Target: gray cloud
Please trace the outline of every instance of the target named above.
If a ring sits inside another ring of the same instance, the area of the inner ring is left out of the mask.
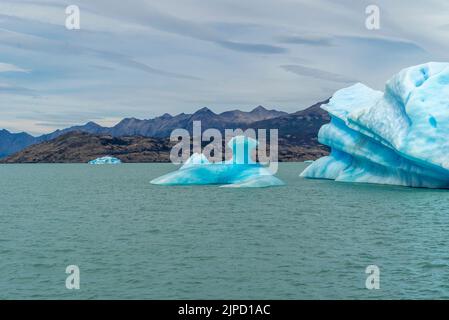
[[[4,63],[0,62],[0,72],[16,72],[27,73],[31,71],[29,70],[24,69],[12,64],[6,63]]]
[[[38,95],[36,91],[25,87],[8,85],[0,85],[0,94],[13,94],[26,96],[30,96],[34,97],[38,96]]]
[[[256,43],[248,42],[234,41],[223,36],[207,23],[200,23],[186,19],[177,17],[160,11],[155,8],[150,6],[145,3],[136,3],[132,6],[121,4],[114,7],[105,3],[105,8],[104,12],[115,17],[119,15],[124,18],[161,31],[170,33],[203,41],[210,42],[230,50],[242,52],[268,54],[277,54],[289,51],[285,48],[270,44]],[[243,25],[238,23],[234,24],[227,23],[228,28],[232,28],[236,29],[241,28],[246,29],[248,25]],[[212,23],[213,26],[221,23]],[[100,3],[104,0],[99,0]]]
[[[38,35],[29,35],[3,29],[0,29],[0,33],[1,45],[12,47],[22,50],[37,51],[45,53],[61,55],[90,55],[130,68],[151,74],[181,79],[198,80],[201,78],[190,75],[167,71],[152,67],[144,63],[139,62],[125,55],[106,50],[98,50],[76,44],[43,38]]]
[[[349,36],[348,36],[337,36],[334,38],[343,42],[350,42],[354,45],[363,46],[369,46],[376,47],[383,50],[387,51],[401,51],[410,52],[410,51],[422,53],[427,53],[427,51],[422,47],[413,42],[400,39],[396,39],[376,37]]]
[[[300,65],[281,65],[280,67],[286,71],[302,76],[323,80],[346,83],[357,82],[357,81],[344,76],[339,74],[329,72],[322,70],[304,66]]]
[[[333,44],[333,38],[329,37],[311,36],[307,36],[294,35],[290,36],[282,36],[277,38],[280,43],[291,44],[296,44],[313,46],[324,47],[332,46]]]
[[[237,42],[229,41],[216,41],[217,44],[228,49],[250,53],[260,53],[269,54],[286,53],[288,50],[284,48],[276,46],[271,45],[259,44],[253,44]]]
[[[92,54],[106,60],[117,63],[117,64],[138,70],[148,73],[168,77],[181,79],[196,80],[200,80],[200,78],[194,76],[171,72],[166,71],[151,67],[143,63],[137,61],[124,55],[108,51],[96,50],[86,48],[82,48],[83,51],[88,54]]]
[[[321,47],[329,47],[339,45],[346,45],[350,42],[352,45],[371,46],[395,51],[410,50],[425,53],[425,49],[413,42],[401,39],[388,38],[384,37],[352,36],[339,35],[333,36],[311,36],[294,35],[290,36],[281,36],[276,38],[280,43],[291,44],[296,44]]]

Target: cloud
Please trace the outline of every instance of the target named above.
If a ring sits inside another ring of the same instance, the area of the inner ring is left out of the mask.
[[[11,94],[27,96],[35,96],[37,95],[36,91],[28,88],[2,83],[0,83],[0,94]]]
[[[243,43],[239,42],[227,41],[216,41],[217,44],[228,49],[250,53],[274,54],[282,53],[286,53],[288,50],[284,48],[272,45],[260,44]]]
[[[302,35],[293,35],[289,36],[280,36],[276,38],[280,43],[312,46],[321,47],[330,47],[340,45],[340,46],[349,44],[357,46],[369,46],[381,48],[381,49],[398,51],[409,50],[424,53],[426,52],[426,50],[412,41],[407,41],[407,40],[384,37],[360,36],[341,35],[329,36],[324,36],[316,35],[312,36]]]
[[[132,58],[122,54],[107,50],[103,50],[93,49],[86,46],[76,44],[76,42],[64,42],[45,38],[38,35],[32,35],[1,29],[0,32],[1,45],[12,47],[17,49],[50,54],[55,54],[62,58],[65,55],[88,55],[95,56],[103,60],[107,60],[116,64],[144,72],[161,76],[181,79],[198,80],[200,79],[192,75],[187,75],[155,68],[144,63],[136,61]],[[5,64],[5,68],[9,66],[16,68],[13,70],[6,71],[29,72],[29,70],[20,69],[14,66]],[[2,70],[2,64],[0,64],[0,73]]]
[[[324,47],[328,47],[333,45],[333,38],[331,37],[319,36],[308,36],[293,35],[289,36],[281,36],[277,38],[280,43],[289,44],[296,44],[313,46]]]
[[[0,63],[0,72],[18,72],[27,73],[31,71],[29,70],[24,69],[12,64],[4,63]]]
[[[124,19],[132,20],[134,23],[138,23],[161,31],[212,43],[218,45],[227,49],[241,52],[267,54],[275,54],[284,53],[288,51],[287,49],[273,44],[269,44],[249,42],[237,41],[223,37],[221,33],[216,31],[212,26],[221,23],[201,23],[184,18],[182,18],[163,12],[151,6],[144,2],[140,2],[134,3],[134,7],[122,4],[114,6],[107,4],[103,1],[105,4],[104,12],[115,17],[120,16]],[[227,24],[228,28],[247,28],[247,25],[237,23],[235,24]],[[100,0],[99,3],[103,2]]]
[[[392,52],[390,51],[399,52],[407,52],[428,53],[425,49],[412,41],[406,41],[408,40],[380,37],[346,36],[337,36],[334,38],[343,42],[349,42],[356,46],[362,47],[367,46],[383,50],[386,52]]]
[[[181,79],[196,80],[200,80],[200,78],[195,76],[172,72],[167,71],[155,68],[147,65],[147,64],[136,61],[135,60],[124,55],[112,52],[106,51],[94,50],[86,48],[81,48],[81,50],[88,54],[92,54],[98,56],[102,58],[126,67],[135,69],[144,72],[161,76]]]
[[[330,81],[346,83],[357,82],[357,81],[342,75],[325,71],[318,69],[313,68],[300,65],[283,65],[279,66],[286,71],[302,76],[309,77],[317,79]]]

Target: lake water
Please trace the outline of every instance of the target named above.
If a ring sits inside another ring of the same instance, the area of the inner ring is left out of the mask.
[[[306,165],[302,163],[281,164],[278,176],[288,184],[283,187],[260,189],[220,188],[216,186],[168,187],[150,185],[150,180],[174,169],[172,164],[127,164],[115,166],[95,166],[70,164],[52,165],[0,165],[0,298],[55,299],[284,299],[449,298],[449,191],[374,185],[340,183],[331,181],[302,179],[298,175]],[[375,264],[380,268],[380,290],[365,289],[365,267]],[[65,286],[67,265],[76,265],[80,267],[81,290],[68,290]]]

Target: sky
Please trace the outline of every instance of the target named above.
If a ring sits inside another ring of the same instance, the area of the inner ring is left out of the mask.
[[[36,135],[91,121],[110,127],[125,117],[147,119],[167,113],[191,113],[205,106],[218,113],[236,108],[248,111],[259,105],[289,112],[295,112],[330,97],[336,90],[361,82],[381,91],[386,80],[403,68],[431,61],[449,61],[449,2],[445,0],[416,1],[412,0],[379,1],[327,0],[128,0],[0,0],[0,127],[14,132],[25,131]],[[365,25],[367,6],[372,4],[379,6],[380,30],[370,30]],[[80,10],[80,30],[66,29],[66,8],[76,4]]]

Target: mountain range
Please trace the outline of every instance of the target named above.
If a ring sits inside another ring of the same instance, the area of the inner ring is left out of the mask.
[[[320,105],[328,102],[328,100],[318,103],[304,110],[289,114],[285,112],[274,110],[268,110],[260,106],[248,112],[237,110],[228,111],[217,114],[207,108],[202,108],[192,114],[182,113],[174,116],[167,114],[152,119],[142,120],[134,118],[125,118],[113,127],[104,127],[90,121],[84,125],[75,126],[40,136],[34,137],[26,133],[11,133],[6,130],[0,130],[0,158],[4,158],[17,153],[31,146],[38,147],[45,142],[49,142],[73,132],[81,132],[104,138],[91,139],[90,143],[104,141],[105,137],[144,137],[158,139],[168,138],[173,130],[179,128],[187,129],[191,133],[193,121],[201,121],[201,126],[203,131],[209,128],[215,128],[221,131],[225,129],[249,128],[260,129],[279,129],[280,145],[290,146],[286,149],[298,147],[303,151],[309,148],[314,148],[318,147],[317,151],[321,154],[326,149],[317,142],[317,132],[323,124],[329,122],[329,115],[321,109]],[[139,143],[134,140],[132,144]],[[292,160],[298,157],[292,156]]]
[[[62,130],[57,130],[51,133],[35,137],[23,132],[15,134],[5,130],[0,131],[0,157],[4,157],[19,151],[31,145],[51,140],[56,138],[69,132],[78,131],[94,134],[110,135],[115,137],[128,136],[133,136],[154,137],[158,138],[169,137],[171,132],[177,128],[183,128],[191,131],[193,121],[201,120],[203,128],[216,128],[221,130],[227,128],[236,128],[245,127],[249,124],[256,121],[265,120],[281,116],[287,115],[287,113],[274,110],[268,110],[260,106],[249,112],[237,110],[229,111],[217,114],[207,108],[203,108],[192,114],[187,114],[183,113],[173,116],[167,113],[161,116],[152,119],[144,120],[133,118],[125,118],[116,125],[112,127],[103,127],[94,122],[89,122],[84,125],[70,127]]]

